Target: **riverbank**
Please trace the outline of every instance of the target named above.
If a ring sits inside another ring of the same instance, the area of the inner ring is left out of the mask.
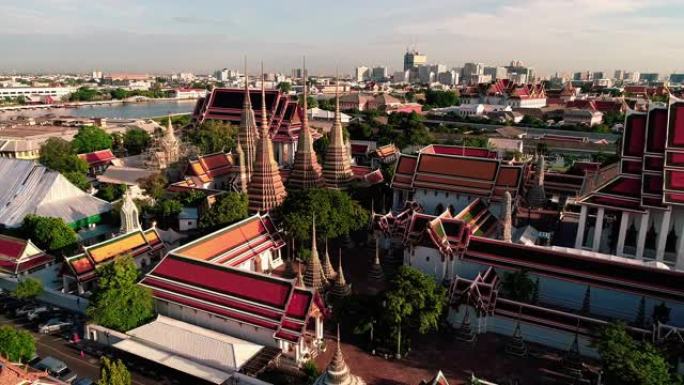
[[[167,99],[150,99],[139,102],[110,101],[94,102],[82,102],[76,105],[53,105],[43,108],[36,106],[31,106],[27,109],[7,110],[0,110],[0,121],[18,120],[27,118],[42,119],[53,119],[59,117],[126,119],[147,119],[166,116],[170,114],[187,114],[192,112],[197,101],[193,99]]]

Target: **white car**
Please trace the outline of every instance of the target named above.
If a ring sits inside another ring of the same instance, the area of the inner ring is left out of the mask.
[[[38,331],[42,334],[49,334],[59,332],[69,328],[73,326],[73,322],[66,320],[57,318],[53,318],[42,324],[39,326]]]
[[[47,306],[40,306],[33,309],[26,314],[27,319],[30,321],[36,320],[42,313],[47,312],[52,310],[52,308]]]

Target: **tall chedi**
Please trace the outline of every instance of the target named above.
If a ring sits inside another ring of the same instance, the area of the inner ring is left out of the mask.
[[[337,337],[337,344],[336,349],[330,362],[325,371],[314,381],[313,385],[366,385],[365,381],[361,378],[351,373],[349,368],[346,363],[340,345],[340,337],[339,326],[338,324]]]
[[[304,60],[303,71],[303,82],[304,82],[302,106],[302,126],[300,132],[292,170],[288,178],[288,188],[304,190],[305,189],[322,186],[321,167],[318,162],[316,153],[313,148],[313,139],[308,122],[308,109],[307,100],[308,96],[307,89],[307,75],[305,62]]]
[[[345,144],[341,119],[339,99],[339,76],[336,81],[335,108],[335,113],[334,122],[330,132],[330,142],[325,156],[323,168],[323,176],[326,186],[330,188],[343,188],[347,187],[352,177],[351,163],[348,149]]]
[[[247,62],[245,57],[245,80],[243,106],[238,135],[238,141],[241,145],[245,156],[245,171],[248,183],[251,178],[256,155],[256,143],[259,137],[256,122],[254,111],[252,107],[249,89],[249,80],[247,72]]]
[[[264,77],[262,64],[262,112],[261,133],[257,141],[252,177],[249,182],[248,189],[249,210],[251,213],[266,212],[282,204],[287,194],[281,178],[278,165],[274,157],[273,145],[270,137],[268,119],[265,98]]]

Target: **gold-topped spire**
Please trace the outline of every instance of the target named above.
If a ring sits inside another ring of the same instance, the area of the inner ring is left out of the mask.
[[[322,178],[321,167],[318,162],[316,153],[313,147],[313,139],[311,130],[308,123],[308,98],[307,83],[308,77],[305,58],[303,58],[303,77],[302,112],[301,116],[302,122],[302,126],[299,135],[296,153],[292,170],[288,178],[288,187],[295,189],[305,189],[322,186]]]

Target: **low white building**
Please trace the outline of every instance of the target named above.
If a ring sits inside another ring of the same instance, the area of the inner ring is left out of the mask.
[[[593,126],[602,123],[603,119],[603,113],[599,111],[595,111],[591,110],[574,108],[564,109],[563,116],[563,120],[565,124],[570,125],[582,125]]]
[[[28,96],[32,95],[37,96],[51,96],[59,98],[69,95],[76,90],[75,88],[69,87],[13,87],[9,88],[0,88],[0,98],[10,97],[11,98],[15,98],[19,96]]]

